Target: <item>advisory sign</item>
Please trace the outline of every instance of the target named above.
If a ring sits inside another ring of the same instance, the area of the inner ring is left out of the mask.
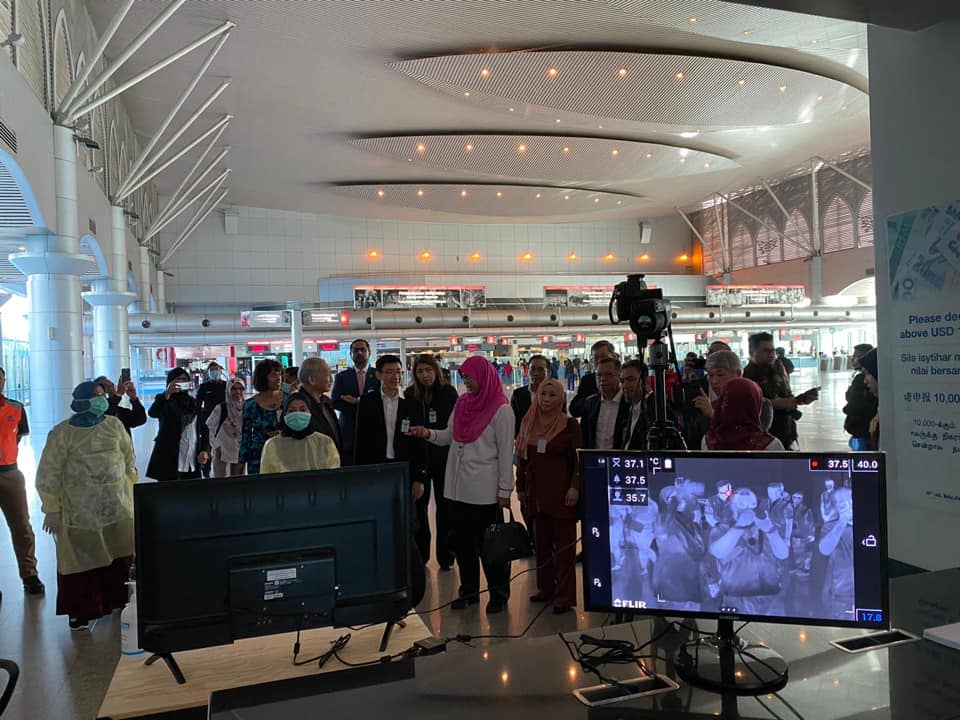
[[[882,436],[895,443],[895,471],[902,477],[916,478],[914,482],[901,484],[914,496],[910,499],[938,507],[951,506],[960,511],[960,388],[960,202],[896,215],[888,218],[889,266],[889,289],[896,342],[892,355],[892,378],[879,378],[881,386],[890,381],[892,391],[887,397],[892,397],[896,427],[881,429]]]

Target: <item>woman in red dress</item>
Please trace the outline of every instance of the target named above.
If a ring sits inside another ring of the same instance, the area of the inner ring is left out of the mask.
[[[538,593],[531,597],[532,602],[553,602],[553,612],[559,615],[576,606],[576,575],[575,571],[577,506],[580,485],[577,451],[583,445],[578,421],[562,412],[565,393],[562,383],[555,379],[547,379],[538,387],[537,398],[523,419],[516,443],[518,460],[517,489],[525,496],[525,504],[531,513],[536,551]]]

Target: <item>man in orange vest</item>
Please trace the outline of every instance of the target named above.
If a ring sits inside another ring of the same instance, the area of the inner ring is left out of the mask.
[[[21,403],[7,398],[3,394],[6,378],[4,369],[0,368],[0,505],[11,533],[12,541],[25,591],[32,595],[42,595],[45,589],[37,574],[37,563],[35,553],[35,536],[30,524],[24,475],[17,467],[18,447],[21,437],[30,433],[25,409]]]

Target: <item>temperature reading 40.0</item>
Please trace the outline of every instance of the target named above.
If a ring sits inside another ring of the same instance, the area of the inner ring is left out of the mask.
[[[859,459],[854,461],[854,469],[862,472],[877,471],[879,468],[879,461],[875,459]]]

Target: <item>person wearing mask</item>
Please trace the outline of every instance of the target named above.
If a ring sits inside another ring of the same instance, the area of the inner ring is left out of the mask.
[[[854,557],[853,518],[853,505],[852,490],[848,487],[839,487],[834,491],[835,515],[825,522],[821,529],[818,550],[823,557],[828,558],[821,598],[826,616],[841,619],[846,618],[856,603],[853,564]]]
[[[126,584],[134,555],[133,486],[138,479],[132,439],[118,418],[105,416],[109,403],[102,387],[94,382],[83,382],[74,389],[71,407],[75,414],[51,429],[37,468],[36,485],[44,515],[43,529],[56,537],[58,593],[55,613],[68,616],[71,630],[85,629],[90,621],[123,607],[127,601]]]
[[[197,425],[199,406],[195,398],[188,393],[191,383],[189,376],[183,368],[175,368],[167,373],[167,386],[164,392],[156,396],[148,412],[149,416],[159,421],[157,434],[146,472],[147,477],[160,481],[200,478],[200,466],[206,463],[209,457],[205,433],[202,437],[198,432]]]
[[[874,348],[864,354],[860,361],[864,371],[864,382],[868,390],[877,402],[879,397],[878,380],[878,349]],[[868,450],[878,450],[880,437],[879,418],[879,413],[876,412],[868,425]]]
[[[457,390],[446,380],[434,355],[422,354],[417,357],[413,365],[413,382],[405,391],[405,396],[408,400],[418,404],[420,417],[424,419],[424,426],[430,430],[446,428],[458,397]],[[417,503],[423,506],[422,513],[425,519],[432,485],[436,509],[435,525],[436,535],[436,558],[441,570],[450,571],[456,558],[452,540],[451,505],[444,492],[446,466],[450,447],[427,444],[427,474],[424,494]]]
[[[873,350],[873,346],[869,344],[859,344],[853,347],[852,363],[855,373],[845,395],[846,403],[843,409],[845,415],[844,430],[851,435],[849,443],[852,450],[870,450],[870,425],[878,410],[878,399],[867,386],[866,379],[867,375],[861,362],[864,356]]]
[[[291,366],[283,369],[281,389],[286,396],[294,392],[298,392],[300,388],[299,377],[299,372],[300,368],[297,366]]]
[[[260,470],[261,474],[293,472],[336,468],[340,467],[339,455],[332,439],[318,431],[315,419],[310,410],[310,398],[305,393],[297,392],[290,395],[281,414],[280,433],[268,439],[262,451]]]
[[[226,397],[226,382],[222,368],[216,361],[212,361],[207,368],[207,381],[198,385],[196,395],[197,402],[199,407],[198,430],[202,441],[207,446],[211,445],[207,430],[207,421],[214,409],[222,404]],[[203,477],[211,477],[211,466],[208,462],[201,465],[200,469]]]
[[[244,403],[242,414],[241,440],[238,456],[239,462],[245,464],[249,475],[259,474],[261,453],[268,439],[278,434],[280,430],[280,419],[285,397],[281,389],[282,381],[282,368],[279,362],[271,359],[264,359],[257,364],[254,371],[253,384],[257,394]]]
[[[484,532],[489,525],[502,520],[502,508],[509,508],[514,485],[513,461],[514,441],[514,418],[496,372],[491,363],[479,356],[470,356],[460,368],[468,392],[459,397],[448,425],[444,430],[413,427],[410,434],[437,444],[451,447],[446,469],[444,493],[451,504],[454,546],[460,578],[459,596],[450,606],[457,611],[479,602],[481,551]],[[490,598],[486,610],[489,615],[505,610],[509,597],[509,562],[494,566],[483,562]]]
[[[379,385],[374,368],[369,366],[371,351],[369,343],[363,339],[355,339],[350,346],[350,352],[354,367],[345,369],[336,375],[331,396],[334,408],[340,413],[339,422],[342,440],[341,461],[342,465],[350,465],[354,463],[354,449],[357,408],[360,398],[365,394],[379,392]]]
[[[311,413],[314,417],[317,431],[330,437],[333,441],[339,454],[343,446],[339,423],[332,402],[326,395],[330,390],[333,378],[330,368],[326,361],[318,357],[312,357],[304,360],[300,368],[298,377],[300,385],[300,393],[306,395],[309,401]]]
[[[740,358],[730,350],[718,350],[708,355],[706,359],[707,379],[709,386],[709,392],[698,395],[694,400],[694,405],[703,417],[701,421],[704,434],[709,426],[709,419],[714,415],[714,405],[726,384],[730,380],[742,377],[743,373]],[[773,406],[768,398],[763,398],[761,407],[760,420],[763,429],[769,431],[774,415]]]
[[[589,449],[621,449],[625,441],[625,433],[630,424],[633,408],[621,389],[620,377],[621,365],[615,357],[603,357],[597,364],[596,377],[600,392],[588,398],[581,422],[583,438],[583,447]]]
[[[598,392],[598,384],[596,374],[591,371],[597,369],[600,360],[607,357],[615,357],[615,348],[608,340],[601,340],[594,343],[591,347],[592,366],[584,368],[584,373],[580,380],[577,391],[570,403],[570,413],[572,417],[582,418],[586,411],[587,399]]]
[[[799,406],[811,403],[818,399],[818,389],[812,389],[797,396],[793,395],[788,378],[781,365],[777,364],[772,334],[764,332],[751,335],[749,339],[750,362],[742,373],[744,377],[755,382],[760,386],[763,396],[770,400],[774,411],[774,416],[770,432],[779,439],[784,448],[790,449],[794,447],[798,439],[796,420],[800,417]]]
[[[552,602],[554,615],[565,613],[576,605],[576,576],[575,572],[577,507],[580,485],[577,451],[582,445],[579,423],[563,411],[564,387],[559,380],[548,379],[541,383],[537,392],[537,399],[523,419],[516,443],[517,463],[517,493],[524,496],[528,514],[533,520],[537,566],[537,593],[530,599],[534,602]]]
[[[624,428],[624,439],[623,448],[630,450],[647,450],[647,435],[651,424],[649,415],[653,404],[647,405],[644,401],[647,395],[647,386],[645,380],[647,376],[647,368],[638,360],[629,360],[621,366],[621,384],[624,397],[630,405],[629,423]]]
[[[20,439],[29,433],[29,425],[24,405],[3,395],[6,381],[5,371],[0,367],[0,505],[11,535],[12,544],[25,592],[32,595],[42,595],[46,591],[37,574],[37,563],[35,551],[35,535],[30,523],[26,489],[26,480],[17,463]]]
[[[239,450],[242,428],[242,414],[246,385],[242,379],[235,377],[226,383],[227,387],[226,399],[212,411],[206,422],[212,457],[213,477],[239,476],[244,474],[246,468],[239,460]]]
[[[763,398],[759,387],[755,382],[742,378],[734,378],[727,382],[715,406],[708,430],[701,443],[704,450],[784,451],[784,447],[778,438],[763,430],[760,421],[761,404]]]
[[[138,398],[134,384],[130,381],[120,381],[119,389],[108,377],[100,376],[93,381],[102,387],[108,399],[109,405],[106,415],[118,418],[130,435],[132,429],[146,424],[147,420],[146,409]],[[128,399],[130,408],[123,407],[121,403],[125,395]]]
[[[429,558],[430,534],[426,504],[418,503],[425,493],[426,448],[420,440],[409,433],[411,427],[424,425],[418,404],[404,397],[401,392],[404,370],[401,359],[395,355],[387,354],[377,359],[376,368],[380,391],[363,395],[358,406],[355,448],[355,464],[362,465],[401,462],[408,464],[415,502],[414,529],[415,540],[423,563]]]

